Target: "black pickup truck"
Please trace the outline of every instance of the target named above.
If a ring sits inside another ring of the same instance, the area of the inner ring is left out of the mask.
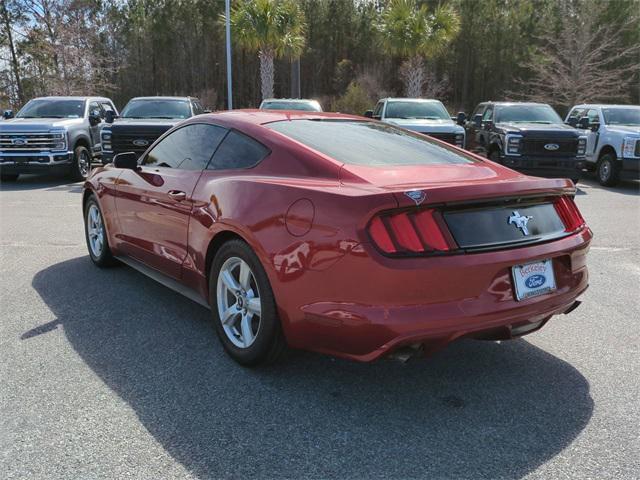
[[[154,96],[132,98],[123,109],[120,116],[108,115],[106,119],[107,124],[101,131],[102,149],[102,159],[104,164],[110,163],[116,154],[126,152],[133,152],[140,155],[146,151],[149,146],[165,132],[181,121],[195,115],[207,112],[196,97],[166,97]]]
[[[587,139],[583,133],[565,124],[553,108],[546,104],[510,102],[484,102],[479,104],[472,115],[465,123],[467,149],[485,154],[491,160],[527,174],[548,177],[569,178],[577,182],[584,167]]]

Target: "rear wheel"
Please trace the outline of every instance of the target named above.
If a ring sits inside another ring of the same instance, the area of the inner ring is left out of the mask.
[[[257,256],[247,244],[240,240],[231,240],[221,246],[212,263],[209,280],[209,291],[215,328],[226,352],[238,363],[248,366],[271,363],[279,359],[286,350],[286,343],[278,317],[276,304],[268,278]]]
[[[0,174],[0,181],[3,182],[13,182],[17,180],[19,176],[19,174]]]
[[[84,211],[85,229],[85,237],[90,257],[94,264],[101,268],[111,266],[118,263],[112,254],[108,242],[106,231],[102,214],[96,198],[92,195],[86,203]]]
[[[74,151],[73,162],[71,168],[71,176],[72,180],[77,181],[81,181],[85,180],[88,176],[91,168],[91,155],[89,151],[86,147],[82,146],[77,146]]]
[[[615,155],[611,153],[605,153],[600,159],[597,165],[596,174],[599,183],[604,186],[614,186],[619,182],[620,172],[616,160]]]

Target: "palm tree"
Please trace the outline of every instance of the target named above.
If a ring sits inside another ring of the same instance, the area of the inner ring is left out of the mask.
[[[415,0],[392,0],[382,13],[380,28],[383,46],[389,54],[405,58],[402,68],[401,73],[404,78],[406,93],[409,97],[417,97],[421,96],[424,79],[424,60],[432,58],[442,53],[447,46],[456,36],[460,27],[460,21],[458,15],[452,8],[445,6],[439,6],[431,14],[425,5],[418,7]]]
[[[274,58],[289,57],[298,57],[303,51],[305,44],[305,31],[306,27],[304,15],[297,2],[293,0],[242,0],[237,2],[230,14],[230,21],[232,33],[243,49],[250,51],[257,51],[260,61],[261,94],[263,99],[272,98],[274,90]]]

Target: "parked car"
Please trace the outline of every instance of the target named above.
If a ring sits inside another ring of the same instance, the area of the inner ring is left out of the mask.
[[[585,156],[587,141],[586,135],[565,124],[553,108],[546,104],[511,102],[482,102],[475,110],[471,117],[465,124],[468,149],[484,154],[491,160],[522,172],[538,176],[557,178],[570,178],[576,184],[585,163]]]
[[[102,140],[103,160],[104,164],[111,162],[114,155],[124,152],[133,152],[140,155],[158,138],[165,132],[178,123],[192,116],[207,112],[196,97],[167,97],[153,96],[132,98],[125,106],[120,117],[107,117],[107,124],[102,131]]]
[[[14,117],[10,111],[4,116],[9,118],[0,124],[0,176],[2,181],[14,181],[23,173],[51,172],[68,174],[73,180],[81,180],[87,177],[93,159],[99,159],[101,152],[100,130],[107,112],[118,113],[111,99],[100,97],[42,97],[30,100]]]
[[[260,110],[294,110],[299,111],[322,112],[323,110],[319,102],[311,99],[267,99],[262,101],[259,107]]]
[[[210,308],[216,329],[225,350],[241,364],[255,364],[274,360],[288,346],[369,362],[388,354],[400,358],[434,350],[458,338],[509,339],[540,329],[553,315],[571,312],[588,285],[586,258],[592,236],[573,200],[576,189],[569,180],[533,178],[416,133],[360,117],[336,114],[289,112],[279,114],[254,110],[226,112],[195,117],[171,129],[139,159],[132,153],[118,154],[111,165],[95,169],[85,184],[83,198],[86,240],[91,260],[100,268],[119,259]]]
[[[617,184],[621,177],[636,179],[640,178],[640,106],[582,104],[574,106],[569,112],[566,119],[567,124],[582,130],[587,137],[586,160],[586,169],[595,172],[599,182],[606,186],[613,186]]]
[[[465,148],[465,131],[463,127],[455,123],[440,100],[429,99],[407,98],[385,98],[378,101],[374,110],[369,110],[364,113],[365,117],[371,118],[402,127],[406,129],[425,134],[438,139],[457,146],[461,148]]]

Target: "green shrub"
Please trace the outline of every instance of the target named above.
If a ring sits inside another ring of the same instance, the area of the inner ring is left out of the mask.
[[[371,99],[364,88],[357,81],[352,81],[348,86],[346,92],[333,103],[332,110],[336,112],[346,113],[359,115],[363,115],[366,110],[371,109],[375,101]]]

